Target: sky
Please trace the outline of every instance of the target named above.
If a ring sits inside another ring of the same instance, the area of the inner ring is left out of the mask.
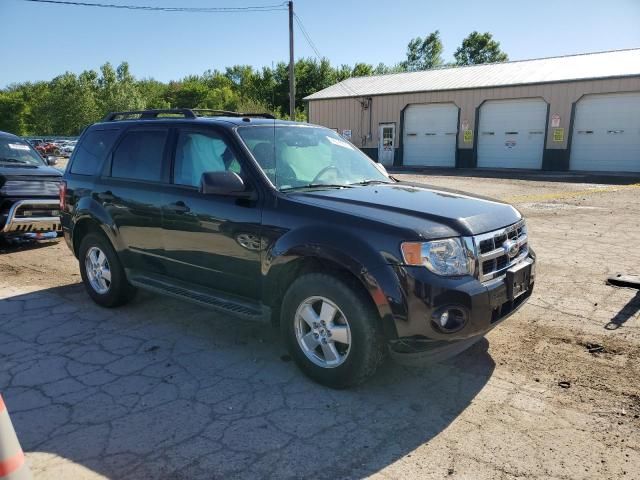
[[[279,61],[288,61],[288,19],[286,11],[238,13],[168,13],[54,5],[16,0],[0,0],[0,89],[14,82],[48,80],[67,71],[78,73],[87,69],[96,69],[109,60],[113,65],[127,60],[135,77],[166,81],[236,64],[248,64],[256,67],[269,66]],[[294,8],[320,54],[336,65],[360,62],[394,64],[404,59],[407,42],[415,36],[424,36],[437,29],[443,39],[445,60],[452,60],[454,51],[471,31],[491,32],[512,60],[640,47],[640,0],[483,0],[393,0],[294,0]],[[281,0],[83,0],[94,3],[194,7],[214,7],[280,4]],[[314,57],[314,53],[296,26],[295,37],[296,57]]]

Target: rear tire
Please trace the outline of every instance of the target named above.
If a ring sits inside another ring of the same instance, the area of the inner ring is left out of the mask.
[[[291,355],[300,369],[313,380],[332,388],[345,388],[362,383],[375,372],[384,359],[385,341],[380,331],[377,312],[364,292],[354,281],[346,277],[321,273],[310,273],[296,279],[288,289],[283,300],[280,324],[283,338]]]
[[[98,304],[104,307],[111,308],[119,306],[128,302],[135,296],[136,290],[127,280],[123,267],[115,251],[108,240],[100,233],[89,233],[82,239],[79,250],[79,266],[82,279],[89,296]]]

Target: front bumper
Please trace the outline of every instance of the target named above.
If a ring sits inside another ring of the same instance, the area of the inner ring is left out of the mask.
[[[56,233],[61,231],[60,218],[57,216],[39,216],[26,215],[27,212],[36,211],[57,211],[59,207],[57,199],[27,199],[23,200],[19,200],[12,204],[7,213],[4,220],[4,224],[0,228],[0,235],[9,236],[28,236],[52,232]]]
[[[513,299],[509,297],[506,275],[483,283],[472,277],[466,277],[458,279],[439,277],[421,267],[395,267],[406,307],[406,316],[394,319],[398,337],[389,342],[391,356],[401,364],[417,365],[441,361],[462,352],[481,339],[492,329],[518,310],[532,294],[535,281],[535,255],[532,250],[525,261],[531,263],[531,273],[526,291]],[[463,325],[452,331],[444,331],[437,322],[440,312],[449,308],[458,308],[467,315]]]

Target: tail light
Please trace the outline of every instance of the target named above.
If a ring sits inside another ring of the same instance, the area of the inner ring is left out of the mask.
[[[66,198],[67,186],[66,181],[61,181],[59,187],[59,204],[60,210],[61,212],[65,210],[66,204]]]

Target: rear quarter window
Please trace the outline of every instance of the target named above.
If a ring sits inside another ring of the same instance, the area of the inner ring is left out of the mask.
[[[70,168],[70,173],[84,175],[95,175],[100,167],[106,155],[112,147],[119,132],[118,130],[91,130],[85,135],[78,144],[74,152],[74,158]]]

